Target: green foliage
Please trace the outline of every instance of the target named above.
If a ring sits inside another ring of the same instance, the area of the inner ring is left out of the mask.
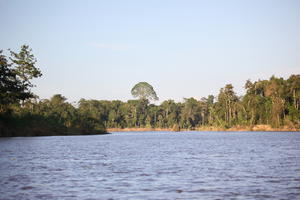
[[[3,54],[2,56],[2,51],[0,51],[0,113],[4,112],[5,107],[20,100],[23,100],[27,98],[23,94],[24,88],[22,87],[21,82],[17,79],[17,75],[14,69],[12,69],[11,64],[9,64],[5,56]]]
[[[195,127],[200,122],[201,118],[200,111],[200,107],[199,103],[196,99],[192,98],[185,98],[184,101],[185,99],[184,105],[182,111],[181,123],[181,127],[185,128],[189,128],[191,129]]]
[[[159,100],[156,93],[153,88],[149,83],[145,82],[139,82],[132,88],[131,93],[135,98],[138,97],[140,99],[157,100]]]
[[[34,97],[30,90],[34,86],[31,82],[31,79],[40,77],[42,75],[39,69],[35,66],[36,60],[34,56],[31,52],[32,50],[26,45],[22,45],[19,53],[14,53],[16,52],[10,51],[11,58],[9,58],[11,62],[10,63],[2,53],[4,51],[0,51],[0,96],[0,113],[4,112],[8,109],[11,104],[15,104],[25,100]]]
[[[84,106],[85,103],[92,104],[88,106],[96,107],[97,101],[87,102],[82,101],[82,106],[78,109],[66,101],[67,99],[63,96],[59,94],[55,95],[49,100],[38,100],[32,93],[30,89],[34,86],[31,81],[35,78],[42,76],[41,72],[36,66],[36,60],[29,46],[23,45],[18,53],[10,51],[10,63],[0,50],[0,136],[29,136],[58,135],[81,134],[85,134],[106,133],[105,126],[103,123],[107,114],[100,110],[94,109],[87,110]],[[109,112],[109,107],[106,111]]]
[[[140,99],[124,102],[116,100],[110,101],[81,99],[77,106],[71,105],[63,95],[57,94],[49,99],[40,100],[32,94],[30,90],[33,86],[31,79],[41,77],[41,71],[35,67],[36,61],[28,46],[23,45],[19,53],[11,52],[10,62],[0,51],[0,136],[55,135],[84,134],[105,133],[106,128],[167,128],[177,131],[181,129],[193,129],[204,126],[210,126],[228,128],[235,126],[251,126],[263,124],[278,127],[287,126],[293,128],[300,128],[300,75],[292,75],[287,79],[272,77],[268,80],[259,80],[255,82],[245,81],[245,96],[237,96],[232,85],[228,84],[221,88],[216,98],[212,95],[198,100],[194,98],[185,98],[181,104],[171,100],[163,101],[160,105],[150,104],[149,100],[159,100],[152,86],[145,82],[140,82],[133,87],[131,92],[133,96]]]
[[[17,103],[21,100],[24,100],[29,98],[32,97],[32,94],[28,92],[28,87],[22,84],[22,83],[18,75],[18,72],[16,68],[14,68],[12,64],[7,62],[9,61],[6,58],[2,53],[2,51],[0,51],[0,113],[5,112],[11,104]]]
[[[32,87],[33,87],[33,85],[30,81],[32,80],[30,79],[41,77],[42,75],[41,71],[35,65],[37,61],[33,54],[31,53],[33,49],[30,49],[28,45],[22,45],[19,53],[16,53],[12,51],[10,51],[11,56],[10,59],[11,60],[13,65],[15,65],[15,70],[17,75],[19,79],[23,85],[27,90]]]

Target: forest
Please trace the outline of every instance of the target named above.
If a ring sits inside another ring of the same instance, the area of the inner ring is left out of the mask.
[[[271,76],[269,80],[246,81],[244,87],[246,93],[242,96],[237,96],[232,85],[228,84],[223,87],[216,96],[210,95],[201,99],[189,98],[184,98],[182,103],[171,100],[164,101],[159,105],[154,104],[153,101],[159,99],[151,85],[145,82],[138,83],[131,91],[132,95],[138,98],[124,102],[117,100],[93,100],[81,99],[75,104],[70,104],[62,94],[55,94],[51,99],[41,99],[31,92],[32,85],[31,80],[42,76],[41,71],[35,66],[36,60],[28,46],[23,45],[18,53],[11,51],[8,59],[0,50],[0,136],[34,136],[57,135],[92,134],[106,134],[106,129],[117,128],[142,128],[180,130],[199,130],[211,127],[215,127],[226,130],[235,127],[245,127],[249,129],[256,125],[267,125],[274,128],[284,127],[290,130],[300,129],[300,75],[292,75],[286,79]]]

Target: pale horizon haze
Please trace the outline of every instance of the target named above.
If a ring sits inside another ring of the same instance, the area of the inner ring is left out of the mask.
[[[62,0],[41,1],[37,0],[0,0],[1,18],[0,47],[7,55],[7,48],[17,52],[23,44],[29,45],[38,61],[36,66],[41,69],[43,76],[33,82],[36,86],[32,91],[42,98],[49,98],[55,94],[62,94],[71,102],[82,99],[117,100],[126,101],[133,98],[130,92],[132,87],[138,82],[145,81],[152,85],[160,98],[159,102],[170,99],[177,101],[191,97],[198,99],[212,94],[217,95],[220,89],[229,83],[233,84],[235,92],[239,95],[245,94],[243,87],[247,79],[254,81],[261,79],[268,79],[272,76],[287,78],[293,74],[300,74],[300,0],[230,0],[226,1],[218,0],[181,1],[177,0],[130,1]]]

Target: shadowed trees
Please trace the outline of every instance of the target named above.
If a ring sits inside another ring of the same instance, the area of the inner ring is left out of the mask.
[[[8,60],[1,50],[0,53],[0,136],[34,136],[57,135],[89,134],[100,133],[105,133],[105,126],[103,122],[104,115],[99,120],[99,116],[94,116],[94,109],[89,112],[81,108],[77,108],[67,102],[65,97],[59,94],[55,95],[50,99],[40,100],[31,92],[31,88],[35,86],[30,82],[35,78],[41,77],[42,75],[41,71],[36,66],[36,59],[32,53],[32,51],[27,45],[23,45],[19,52],[9,51],[10,55]],[[102,109],[99,113],[99,115],[103,115]]]
[[[180,124],[182,128],[195,128],[196,126],[200,121],[201,116],[200,111],[200,107],[199,103],[196,99],[192,98],[185,98],[184,101],[182,111],[182,115]]]
[[[1,97],[0,104],[0,114],[6,111],[9,107],[9,105],[17,103],[33,97],[30,89],[34,86],[31,82],[32,79],[42,76],[41,72],[36,66],[36,60],[33,54],[31,52],[33,51],[27,45],[23,45],[18,53],[14,52],[10,50],[9,62],[1,49],[0,53],[0,93]]]
[[[24,90],[24,89],[21,84],[21,82],[17,79],[17,75],[15,71],[11,68],[11,64],[9,64],[5,56],[3,54],[2,56],[2,51],[0,51],[0,113],[3,113],[8,105],[16,102],[19,100],[26,99],[26,97],[22,95],[21,95]]]

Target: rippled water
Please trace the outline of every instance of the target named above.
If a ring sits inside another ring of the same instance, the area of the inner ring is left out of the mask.
[[[182,132],[178,133],[168,132],[154,132],[138,133],[130,132],[126,133],[114,133],[110,135],[94,136],[69,136],[10,138],[0,138],[0,199],[124,199],[265,199],[300,199],[300,132],[264,132]]]

